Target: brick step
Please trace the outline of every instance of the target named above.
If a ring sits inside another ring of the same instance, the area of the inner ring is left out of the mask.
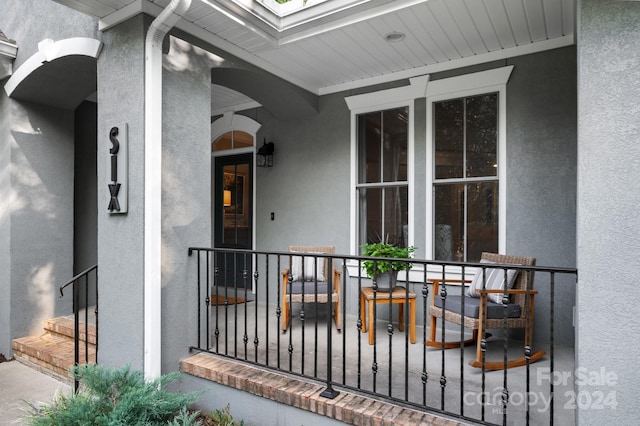
[[[18,359],[22,359],[63,377],[69,377],[69,370],[74,364],[74,341],[72,337],[54,332],[46,331],[38,336],[29,336],[12,340],[12,345],[14,356]],[[95,345],[89,343],[88,352],[88,363],[95,363],[96,357]],[[81,345],[80,352],[80,364],[85,362],[84,355],[85,357],[84,345]]]
[[[59,334],[73,339],[74,335],[74,322],[73,318],[65,317],[58,317],[43,321],[43,327],[45,331],[48,331],[54,334]],[[79,341],[87,341],[91,344],[95,345],[97,340],[97,334],[95,325],[88,324],[88,336],[85,332],[85,324],[80,323],[79,326]]]

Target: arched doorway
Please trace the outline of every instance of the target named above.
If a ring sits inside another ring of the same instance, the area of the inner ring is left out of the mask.
[[[212,124],[212,215],[213,231],[212,240],[214,248],[251,250],[254,246],[254,181],[255,161],[254,163],[256,133],[260,125],[247,117],[227,114]],[[237,253],[220,253],[215,260],[218,275],[215,280],[216,284],[248,290],[252,288],[251,271],[252,273],[251,256]]]

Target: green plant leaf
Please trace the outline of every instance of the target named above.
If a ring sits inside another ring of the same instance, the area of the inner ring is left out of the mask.
[[[415,247],[399,247],[389,243],[382,242],[370,243],[362,245],[363,251],[363,256],[378,258],[387,258],[408,259],[412,258],[415,251]],[[374,276],[388,272],[391,270],[397,271],[404,270],[408,270],[412,268],[412,264],[406,261],[402,261],[364,260],[362,264],[369,278],[374,278]]]

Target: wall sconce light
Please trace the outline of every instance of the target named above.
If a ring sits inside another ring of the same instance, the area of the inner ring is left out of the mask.
[[[231,205],[231,191],[229,190],[224,190],[223,193],[223,203],[224,207],[232,206]]]
[[[258,149],[257,154],[257,167],[272,167],[273,165],[274,143],[272,142],[267,143],[265,137],[264,140],[263,145]]]

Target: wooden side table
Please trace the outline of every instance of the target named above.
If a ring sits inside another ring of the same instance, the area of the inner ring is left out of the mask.
[[[389,304],[390,297],[392,304],[399,304],[399,319],[398,330],[404,331],[404,306],[407,301],[409,304],[409,325],[410,341],[413,345],[416,341],[415,332],[416,294],[410,291],[408,293],[408,300],[407,300],[407,290],[402,287],[395,287],[392,292],[377,292],[375,299],[377,305]],[[362,332],[367,332],[367,312],[370,326],[369,331],[369,344],[374,345],[374,335],[373,328],[375,327],[374,308],[374,292],[372,287],[362,287],[360,296],[361,312],[361,320],[363,325]]]

